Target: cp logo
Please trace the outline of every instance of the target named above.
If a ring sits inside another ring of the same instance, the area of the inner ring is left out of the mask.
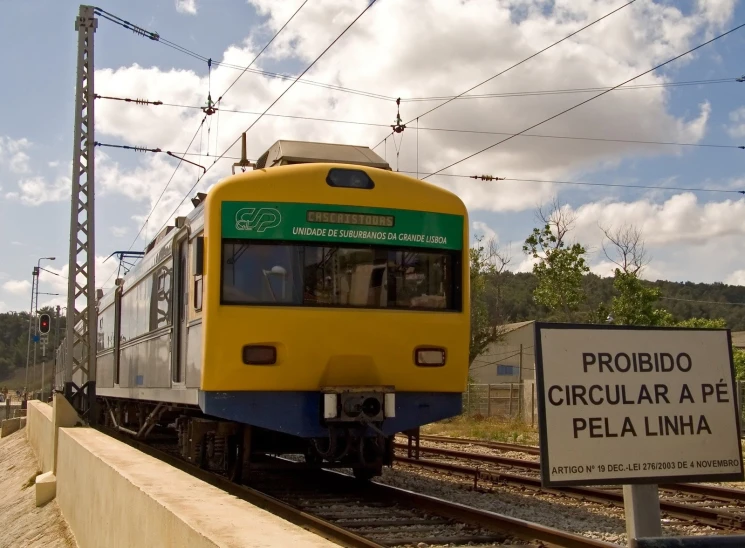
[[[255,230],[258,234],[270,228],[273,228],[279,225],[281,221],[281,215],[279,211],[273,208],[242,208],[236,213],[235,224],[237,230],[246,231],[251,231]]]

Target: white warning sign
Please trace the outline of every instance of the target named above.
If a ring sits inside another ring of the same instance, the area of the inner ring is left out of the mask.
[[[545,486],[742,480],[743,468],[729,330],[718,330],[536,323],[536,375],[539,403],[542,481]]]

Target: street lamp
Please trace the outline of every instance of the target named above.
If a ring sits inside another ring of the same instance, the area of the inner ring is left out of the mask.
[[[28,393],[28,378],[29,368],[30,350],[34,320],[35,312],[38,308],[38,286],[40,267],[41,261],[46,260],[53,261],[57,259],[54,257],[42,257],[37,260],[37,267],[35,267],[32,273],[32,281],[31,304],[29,318],[29,330],[27,350],[27,354],[26,375],[24,392]],[[34,345],[34,371],[35,373],[36,355],[36,348]]]

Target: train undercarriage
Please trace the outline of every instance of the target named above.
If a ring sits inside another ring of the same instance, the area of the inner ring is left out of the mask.
[[[393,436],[385,436],[375,425],[365,421],[346,421],[328,423],[328,438],[303,438],[249,425],[206,416],[197,406],[193,406],[105,397],[97,397],[97,414],[98,424],[121,432],[142,441],[171,445],[183,459],[204,469],[223,474],[236,482],[247,481],[252,471],[271,469],[292,469],[351,468],[358,479],[367,480],[381,474],[383,466],[390,466],[393,460]],[[293,460],[294,455],[302,455],[302,461]]]

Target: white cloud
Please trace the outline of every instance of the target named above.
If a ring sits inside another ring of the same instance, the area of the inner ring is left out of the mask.
[[[10,192],[6,194],[6,198],[11,199],[18,199],[26,205],[35,206],[50,202],[62,201],[69,199],[71,190],[71,181],[69,177],[63,176],[59,176],[51,183],[43,176],[34,176],[18,181],[19,192]]]
[[[580,240],[585,239],[600,240],[602,236],[598,223],[606,227],[613,227],[625,224],[632,224],[640,229],[648,245],[659,246],[682,243],[699,245],[710,244],[717,238],[745,234],[745,199],[700,203],[693,193],[684,193],[674,196],[662,203],[657,203],[644,199],[633,202],[596,202],[582,205],[577,210],[577,228]]]
[[[745,286],[745,269],[732,272],[729,276],[725,278],[724,283],[732,285],[736,285]]]
[[[0,167],[5,166],[13,173],[20,174],[30,173],[29,162],[30,158],[24,151],[31,147],[31,142],[24,138],[18,139],[13,139],[9,137],[0,136]]]
[[[26,280],[9,280],[3,283],[2,288],[6,292],[17,295],[26,294],[30,291],[31,287],[31,283]]]
[[[126,227],[118,226],[111,226],[110,229],[111,232],[114,237],[122,237],[128,233],[129,231],[130,230]]]
[[[0,302],[0,313],[8,312],[9,310],[5,302],[1,301]]]
[[[480,221],[474,221],[472,224],[473,231],[472,234],[475,238],[477,236],[482,237],[487,241],[493,238],[497,238],[497,234],[495,230],[491,228],[488,224]]]
[[[729,118],[732,123],[728,128],[729,135],[734,138],[745,137],[745,107],[741,107],[729,113]]]
[[[23,244],[22,242],[18,241],[10,241],[11,245],[16,246],[22,246]]]
[[[374,6],[309,73],[307,79],[398,97],[453,95],[609,11],[608,4],[589,0],[557,1],[548,9],[526,0],[497,5],[490,0],[446,0],[424,4],[416,2],[384,3]],[[732,1],[720,0],[714,4],[702,1],[685,14],[674,5],[658,3],[635,4],[477,90],[483,93],[613,85],[689,48],[706,33],[732,19]],[[694,142],[704,137],[711,107],[705,102],[693,117],[679,118],[668,111],[669,92],[661,87],[611,93],[535,130],[546,134]],[[457,166],[450,173],[495,175],[531,179],[555,179],[596,170],[629,158],[659,154],[683,154],[682,150],[641,145],[519,137]],[[458,100],[419,120],[420,127],[465,128],[490,131],[519,131],[588,97],[570,94],[549,96]],[[128,144],[183,152],[203,118],[202,111],[162,107],[144,110],[141,106],[101,101],[97,106],[98,133]],[[303,65],[316,57],[365,5],[365,0],[344,2],[320,0],[308,4],[265,55]],[[184,70],[164,70],[131,66],[96,71],[97,88],[124,96],[147,96],[178,104],[201,105],[206,101],[207,75]],[[499,136],[418,131],[414,122],[404,131],[398,163],[392,142],[377,149],[396,169],[428,173],[500,140]],[[383,101],[299,83],[269,112],[388,124],[396,114],[394,101]],[[373,146],[385,136],[386,129],[265,117],[248,136],[248,156],[255,159],[277,139],[297,139]],[[428,180],[457,192],[471,210],[516,211],[530,209],[554,196],[550,185],[434,177]],[[141,160],[135,169],[126,169],[111,161],[108,174],[99,168],[99,179],[109,192],[119,192],[142,202],[140,219],[144,219],[176,167],[173,159],[160,155]],[[246,73],[223,99],[222,108],[261,111],[288,86],[288,82]],[[209,141],[204,127],[190,151],[222,152],[257,117],[223,112],[218,121],[213,115]],[[198,168],[183,165],[149,223],[159,226],[196,179]],[[259,13],[267,17],[267,31],[276,31],[297,7],[298,3],[252,0]],[[250,38],[225,50],[222,62],[245,66],[262,46]],[[237,71],[221,66],[212,71],[211,87],[215,98],[239,76]],[[219,162],[196,190],[202,191],[230,171],[232,159]],[[406,122],[438,102],[403,102],[400,109]],[[663,83],[669,78],[653,73],[634,83]],[[210,167],[213,159],[192,157],[195,162]]]
[[[69,265],[65,264],[58,268],[51,265],[43,266],[47,271],[41,271],[39,281],[41,287],[45,288],[46,292],[59,294],[55,296],[39,296],[39,306],[67,306],[67,296]],[[114,278],[118,267],[118,263],[113,257],[107,260],[107,256],[96,256],[96,287],[99,288],[103,286],[109,290],[114,286]],[[26,282],[29,287],[30,290],[30,283]]]
[[[196,0],[175,0],[175,4],[176,10],[180,13],[186,13],[192,15],[196,15],[197,11]]]
[[[9,164],[9,169],[14,173],[20,174],[29,173],[30,171],[29,163],[30,157],[23,152],[16,152],[11,158]]]

